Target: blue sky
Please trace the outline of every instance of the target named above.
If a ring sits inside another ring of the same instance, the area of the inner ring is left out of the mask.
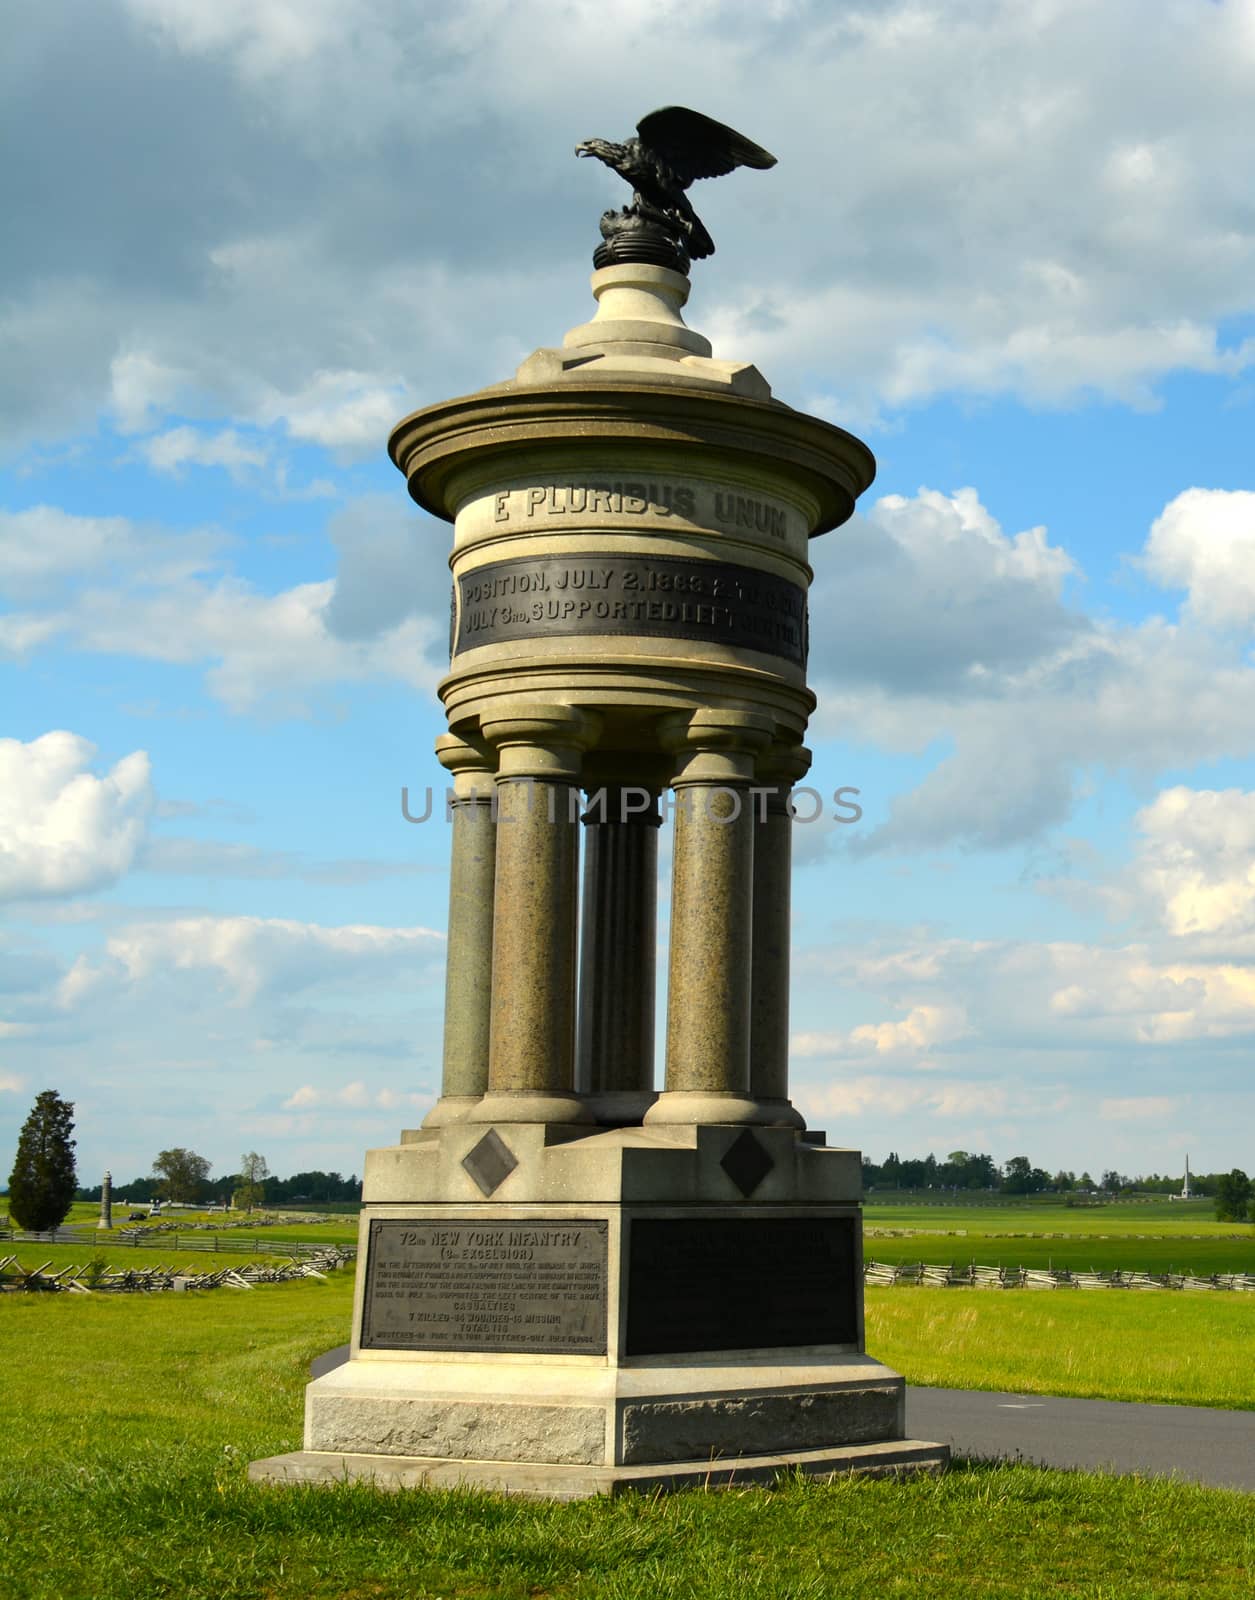
[[[160,1147],[190,1144],[225,1173],[254,1148],[277,1170],[360,1169],[363,1150],[418,1122],[438,1087],[447,833],[400,817],[400,788],[443,784],[432,755],[446,636],[448,528],[416,511],[383,450],[390,424],[414,407],[509,377],[521,359],[589,316],[588,258],[618,181],[571,153],[582,137],[621,137],[653,105],[684,102],[733,123],[780,156],[772,174],[738,173],[696,197],[720,251],[696,268],[687,317],[725,356],[755,362],[781,397],[861,433],[880,472],[853,522],[815,545],[813,782],[861,789],[861,821],[796,828],[794,1087],[809,1120],[870,1154],[967,1148],[1096,1171],[1252,1166],[1255,923],[1255,205],[1255,4],[1250,0],[970,0],[744,4],[699,0],[603,6],[470,0],[455,10],[376,0],[68,0],[25,17],[2,66],[11,236],[0,275],[0,1151],[45,1086],[76,1101],[83,1179],[145,1172]]]

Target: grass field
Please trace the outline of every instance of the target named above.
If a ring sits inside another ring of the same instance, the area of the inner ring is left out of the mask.
[[[1202,1292],[1166,1294],[995,1291],[869,1286],[865,1294],[868,1350],[917,1384],[1255,1410],[1255,1297]]]
[[[1211,1202],[1152,1202],[1069,1208],[1058,1204],[1021,1202],[1003,1205],[877,1204],[873,1196],[865,1206],[865,1253],[869,1258],[894,1263],[923,1260],[931,1263],[1070,1268],[1078,1271],[1120,1269],[1160,1272],[1174,1270],[1207,1275],[1218,1272],[1255,1271],[1255,1227],[1215,1222]]]
[[[856,1600],[893,1594],[920,1596],[1219,1597],[1247,1595],[1255,1584],[1255,1526],[1251,1497],[1175,1484],[1008,1467],[961,1469],[938,1481],[787,1484],[779,1488],[551,1507],[482,1496],[381,1495],[355,1485],[296,1491],[247,1484],[245,1462],[299,1444],[302,1391],[310,1358],[346,1337],[351,1284],[347,1273],[326,1282],[273,1287],[238,1296],[113,1298],[11,1297],[0,1303],[0,1594],[8,1600],[519,1600]],[[937,1291],[889,1291],[890,1308],[957,1299]],[[1002,1314],[1012,1296],[990,1296],[964,1302]],[[1214,1308],[1220,1297],[1173,1296],[1169,1303]],[[1055,1297],[1032,1296],[1022,1306],[1055,1312]],[[1130,1298],[1131,1308],[1144,1311],[1151,1297]]]
[[[311,1222],[301,1217],[299,1213],[264,1213],[260,1215],[278,1215],[280,1220],[266,1226],[246,1226],[222,1229],[222,1223],[242,1220],[233,1214],[176,1211],[160,1215],[154,1221],[175,1223],[191,1232],[196,1224],[209,1222],[231,1237],[252,1237],[254,1230],[259,1238],[276,1238],[334,1244],[357,1243],[357,1214],[335,1214],[324,1222]],[[75,1228],[95,1228],[99,1215],[99,1205],[93,1202],[75,1202],[63,1226]],[[125,1202],[113,1205],[113,1233],[100,1229],[100,1238],[106,1239],[143,1224],[126,1220],[133,1209],[147,1212],[146,1206],[133,1208]]]

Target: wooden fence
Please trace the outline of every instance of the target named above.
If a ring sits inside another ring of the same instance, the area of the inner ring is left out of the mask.
[[[201,1290],[222,1287],[248,1290],[258,1284],[284,1282],[299,1278],[324,1278],[351,1258],[347,1253],[323,1246],[319,1256],[280,1264],[248,1263],[238,1267],[227,1265],[200,1274],[169,1266],[112,1268],[99,1261],[55,1269],[49,1260],[34,1268],[25,1267],[14,1254],[0,1259],[0,1293],[53,1292],[87,1294],[100,1292],[123,1293]]]
[[[43,1232],[28,1232],[20,1230],[0,1230],[0,1239],[17,1243],[70,1244],[110,1251],[132,1247],[170,1249],[180,1253],[191,1252],[262,1254],[274,1256],[311,1257],[326,1253],[329,1248],[325,1243],[258,1237],[247,1238],[233,1232],[179,1231],[166,1226],[99,1230],[88,1228],[64,1228]],[[355,1252],[354,1247],[339,1247],[341,1253],[351,1257]]]
[[[1109,1272],[1074,1272],[1064,1269],[1054,1270],[994,1267],[972,1263],[965,1267],[930,1264],[923,1262],[891,1264],[867,1260],[864,1265],[865,1283],[914,1286],[1049,1289],[1211,1290],[1255,1292],[1255,1274],[1215,1274],[1208,1277],[1175,1273],[1156,1274],[1115,1269]]]

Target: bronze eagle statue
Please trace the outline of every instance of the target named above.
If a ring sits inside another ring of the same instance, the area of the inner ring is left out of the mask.
[[[575,155],[596,157],[628,182],[634,190],[632,204],[619,215],[656,224],[674,236],[688,256],[698,260],[712,255],[716,247],[685,193],[694,180],[722,176],[741,166],[764,170],[776,165],[776,157],[732,128],[685,107],[671,106],[652,111],[637,123],[637,137],[620,144],[592,137],[577,145]]]

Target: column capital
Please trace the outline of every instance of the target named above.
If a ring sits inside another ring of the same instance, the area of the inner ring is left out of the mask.
[[[483,718],[480,726],[484,738],[498,756],[497,779],[531,778],[556,782],[574,782],[580,778],[583,752],[596,743],[602,720],[597,714],[564,703],[518,700]]]
[[[772,783],[784,788],[790,788],[806,775],[812,765],[813,753],[809,748],[800,744],[773,743],[758,759],[758,776],[766,783]]]
[[[496,768],[495,754],[482,739],[474,736],[461,736],[445,732],[435,740],[435,753],[438,761],[453,777],[455,803],[480,799],[487,801],[491,794],[491,780]]]
[[[677,757],[672,787],[681,787],[687,784],[751,784],[754,778],[756,758],[770,743],[775,731],[774,719],[759,713],[734,709],[704,708],[692,713],[680,713],[663,718],[659,725],[659,742]]]

